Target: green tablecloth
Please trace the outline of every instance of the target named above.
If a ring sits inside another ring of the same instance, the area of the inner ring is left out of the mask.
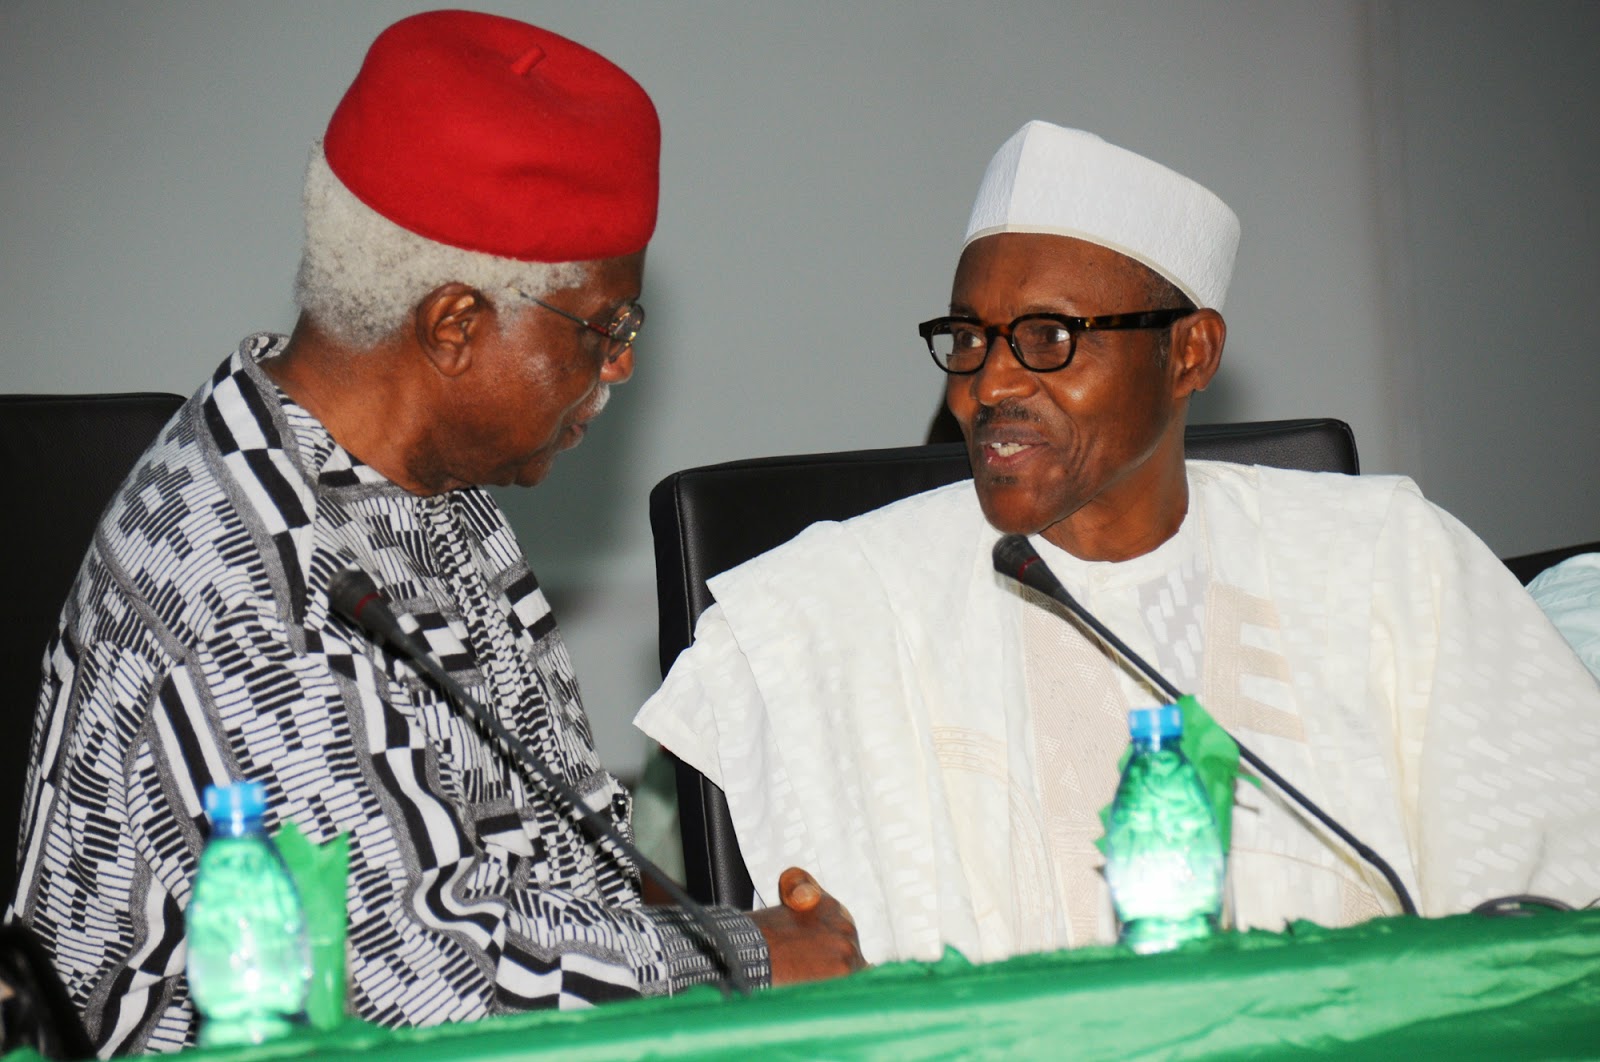
[[[1270,1059],[1318,1052],[1341,1059],[1600,1059],[1600,911],[1513,918],[1388,919],[1340,931],[1299,923],[1282,935],[1258,932],[1222,936],[1173,954],[1141,957],[1101,948],[1031,956],[975,968],[953,953],[938,964],[895,964],[829,983],[794,987],[726,1000],[709,987],[676,997],[615,1004],[587,1011],[531,1013],[425,1030],[387,1031],[353,1022],[331,1034],[247,1050],[186,1053],[192,1061],[360,1057],[388,1062],[489,1062],[501,1059],[836,1059]]]

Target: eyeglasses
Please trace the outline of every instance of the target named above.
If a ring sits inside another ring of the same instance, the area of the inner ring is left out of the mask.
[[[1004,336],[1019,364],[1036,373],[1054,372],[1066,368],[1073,358],[1077,336],[1084,331],[1151,329],[1165,327],[1195,311],[1186,307],[1083,317],[1049,313],[1022,314],[1007,325],[987,325],[968,317],[940,317],[921,323],[918,328],[935,363],[947,373],[958,375],[975,374],[983,367],[996,336]]]
[[[614,312],[608,324],[602,326],[557,307],[518,289],[517,293],[535,304],[571,321],[604,338],[602,352],[607,362],[615,361],[632,345],[644,324],[645,312],[642,306],[636,302],[625,303]]]

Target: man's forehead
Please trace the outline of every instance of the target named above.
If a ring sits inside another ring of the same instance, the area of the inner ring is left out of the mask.
[[[963,249],[956,271],[952,292],[952,310],[976,294],[979,287],[995,282],[1014,289],[1040,282],[1061,295],[1071,295],[1081,288],[1127,287],[1142,290],[1161,277],[1140,261],[1115,249],[1088,240],[1059,234],[1012,232],[981,237]]]
[[[640,251],[632,254],[585,263],[578,282],[565,289],[573,298],[594,303],[605,303],[606,309],[639,300],[641,294],[645,252]]]

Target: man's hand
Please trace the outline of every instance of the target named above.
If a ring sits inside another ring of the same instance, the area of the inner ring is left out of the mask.
[[[865,968],[853,919],[845,908],[823,890],[806,870],[791,866],[779,878],[780,905],[755,912],[751,915],[768,943],[773,986],[838,977]]]

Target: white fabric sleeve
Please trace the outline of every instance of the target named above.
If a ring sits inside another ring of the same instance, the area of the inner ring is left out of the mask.
[[[727,703],[750,706],[760,704],[760,693],[746,657],[741,653],[720,605],[712,604],[697,621],[693,645],[680,655],[660,688],[636,714],[634,725],[717,785],[724,786],[715,705]]]
[[[1491,897],[1526,892],[1584,905],[1600,891],[1600,688],[1510,572],[1474,534],[1447,513],[1428,503],[1408,481],[1395,494],[1378,545],[1374,575],[1380,605],[1374,617],[1373,689],[1387,689],[1402,767],[1401,785],[1419,868],[1422,912],[1431,915],[1458,912]]]

